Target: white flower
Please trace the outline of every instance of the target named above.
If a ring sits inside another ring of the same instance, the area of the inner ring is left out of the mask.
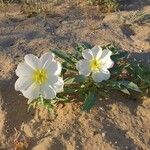
[[[88,75],[92,74],[92,77],[95,82],[100,82],[104,80],[108,80],[110,77],[110,73],[108,69],[112,67],[113,67],[114,63],[111,59],[110,57],[112,54],[112,52],[108,49],[102,50],[102,48],[98,46],[96,46],[91,49],[84,50],[82,53],[83,59],[77,62],[76,67],[79,72],[79,74],[86,76],[90,76]]]
[[[39,58],[31,54],[29,54],[24,57],[25,61],[25,62],[19,64],[16,70],[16,74],[19,78],[17,80],[15,84],[15,90],[17,91],[21,91],[23,95],[31,101],[37,98],[38,98],[41,94],[43,98],[48,99],[53,99],[56,97],[56,93],[63,91],[63,87],[64,83],[63,79],[60,77],[59,77],[62,68],[60,63],[58,61],[54,60],[54,54],[50,53],[46,53]]]

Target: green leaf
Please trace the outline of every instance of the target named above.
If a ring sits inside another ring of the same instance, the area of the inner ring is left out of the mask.
[[[81,52],[85,49],[81,44],[77,43],[79,44],[76,44],[75,51],[81,53],[83,53]]]
[[[77,83],[81,83],[85,82],[86,78],[84,75],[77,75],[75,78],[75,82]]]
[[[69,77],[65,79],[65,84],[79,83],[84,83],[86,79],[86,77],[82,75],[78,75],[75,77]]]
[[[130,66],[130,64],[126,63],[127,64],[117,65],[115,66],[110,69],[112,75],[115,75],[115,78],[120,75],[120,74],[122,71]]]
[[[94,105],[97,98],[97,94],[94,92],[92,92],[90,91],[87,96],[85,102],[84,101],[83,108],[81,108],[85,111],[89,111],[93,106]]]
[[[107,92],[102,91],[101,90],[98,94],[102,97],[106,98],[110,96],[109,95]]]
[[[120,81],[119,83],[124,86],[128,89],[130,89],[137,92],[141,92],[141,91],[138,86],[134,83],[129,81]]]
[[[72,56],[77,60],[83,59],[82,53],[85,49],[90,49],[91,48],[91,45],[87,43],[84,42],[83,44],[77,43],[75,46],[74,52]],[[89,48],[89,47],[90,47],[90,48]]]
[[[128,56],[128,52],[124,51],[121,51],[116,54],[113,54],[111,57],[112,60],[116,62],[117,61],[121,59],[126,58]]]
[[[72,66],[70,64],[69,66],[67,62],[63,62],[62,65],[62,66],[64,70],[68,70],[76,72],[78,71]]]
[[[120,92],[126,93],[124,94],[130,95],[130,92],[125,88],[120,90],[122,91]]]
[[[75,49],[77,51],[81,52],[86,49],[90,49],[94,46],[86,42],[82,42],[84,43],[77,43]]]
[[[64,87],[64,93],[66,94],[70,94],[71,93],[72,94],[77,92],[78,90],[75,88]]]
[[[82,47],[83,45],[84,49],[91,49],[95,46],[90,44],[91,43],[86,42],[82,42]]]
[[[64,66],[68,65],[67,64],[67,62],[63,62],[62,64],[62,68],[61,75],[64,76],[64,75],[67,71],[67,70]]]
[[[69,100],[68,97],[63,97],[65,96],[61,97],[56,97],[56,101],[58,102],[62,102],[60,101],[65,102]]]
[[[52,49],[51,51],[57,56],[62,59],[68,62],[69,63],[74,65],[75,63],[72,59],[72,57],[71,59],[69,53],[67,56],[67,53],[57,49]]]
[[[130,95],[129,89],[130,90],[132,90],[138,92],[142,92],[136,84],[132,82],[128,81],[112,81],[110,82],[109,82],[107,86],[108,86],[109,90],[113,89],[118,90],[126,94]]]
[[[107,45],[102,47],[102,49],[107,49],[107,48],[113,52],[114,54],[118,52],[119,50],[120,52],[120,46],[118,44],[114,43],[111,43],[107,44]]]
[[[69,77],[64,80],[65,84],[71,84],[75,82],[75,77],[73,77],[71,78]]]

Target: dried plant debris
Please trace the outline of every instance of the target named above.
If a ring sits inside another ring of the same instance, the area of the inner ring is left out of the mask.
[[[121,16],[120,14],[118,15],[119,21],[123,24],[128,24],[132,25],[137,24],[143,24],[150,23],[150,13],[147,13],[141,10],[137,10],[139,11],[131,12],[129,15],[125,16]]]
[[[119,3],[115,0],[87,0],[89,4],[93,5],[97,5],[98,6],[100,11],[105,12],[110,12],[117,11],[119,7]]]
[[[28,148],[28,144],[26,136],[20,131],[18,131],[15,127],[15,134],[13,144],[12,143],[13,150],[26,150]]]

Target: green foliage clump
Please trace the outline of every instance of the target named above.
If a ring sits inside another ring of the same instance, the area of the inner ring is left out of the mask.
[[[150,13],[146,13],[145,11],[141,10],[136,10],[138,11],[131,12],[129,15],[125,16],[118,15],[119,19],[120,20],[122,24],[130,24],[128,25],[143,24],[150,23]]]
[[[75,66],[76,62],[83,58],[82,56],[82,52],[83,50],[93,48],[89,44],[83,45],[78,44],[74,51],[75,52],[70,53],[64,52],[60,50],[55,50],[57,49],[50,50],[57,56],[63,60],[63,65],[62,63],[63,69],[62,75],[65,79],[65,83],[64,92],[66,94],[71,94],[75,93],[79,95],[84,101],[82,108],[84,110],[90,110],[98,99],[100,98],[103,99],[108,98],[112,96],[112,92],[119,91],[124,94],[131,98],[135,99],[139,99],[141,97],[146,96],[150,96],[150,67],[148,66],[143,65],[137,61],[135,60],[129,60],[129,53],[125,51],[119,50],[118,48],[111,44],[101,47],[104,49],[110,49],[113,53],[114,54],[110,57],[115,63],[114,67],[110,69],[111,77],[109,80],[100,82],[100,83],[93,82],[93,81],[91,77],[92,76],[86,77],[82,75],[78,75],[78,71],[77,71]],[[72,75],[71,77],[70,75],[70,71]]]
[[[34,1],[30,0],[32,1],[28,0],[23,0],[21,3],[21,11],[24,13],[28,14],[30,16],[35,15],[41,13],[50,14],[54,13],[53,4],[57,4],[58,2],[58,0],[52,0],[45,2],[44,2],[40,0],[39,1],[33,0]]]
[[[29,16],[33,16],[41,13],[48,14],[54,14],[54,7],[52,6],[57,5],[63,2],[63,0],[45,0],[47,1],[39,0],[0,0],[0,10],[2,10],[6,13],[4,14],[7,14],[7,6],[10,4],[16,3],[20,5],[21,7],[21,12],[27,14]]]
[[[77,44],[75,48],[71,53],[67,52],[57,49],[50,49],[54,54],[62,60],[62,76],[64,80],[64,91],[58,94],[56,98],[50,101],[45,99],[41,96],[37,99],[29,103],[29,108],[31,107],[35,108],[41,106],[48,110],[48,112],[53,112],[55,107],[58,103],[62,103],[71,102],[74,98],[77,99],[83,100],[82,110],[89,111],[94,105],[97,100],[104,100],[112,97],[112,92],[119,92],[125,95],[129,98],[134,99],[140,99],[145,96],[150,96],[150,67],[142,64],[136,60],[129,60],[130,53],[126,51],[121,50],[112,44],[107,45],[102,47],[103,50],[108,49],[112,51],[111,59],[115,62],[114,66],[110,70],[111,78],[105,81],[98,83],[93,80],[91,74],[87,77],[79,74],[76,68],[76,64],[79,60],[83,59],[82,52],[87,49],[91,49],[93,46],[87,43],[85,44]]]
[[[99,9],[103,12],[112,12],[117,10],[119,6],[119,2],[118,4],[117,0],[87,0],[89,4],[94,5],[100,6],[99,7]]]

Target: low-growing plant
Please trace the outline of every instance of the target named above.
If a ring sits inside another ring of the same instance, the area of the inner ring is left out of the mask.
[[[111,44],[107,45],[102,48],[98,46],[93,47],[88,44],[77,44],[75,50],[71,53],[62,51],[57,49],[51,49],[51,53],[47,53],[42,55],[40,59],[35,56],[30,54],[25,56],[25,62],[18,65],[16,73],[19,77],[15,85],[15,89],[21,91],[25,97],[29,99],[29,106],[35,108],[38,106],[42,106],[46,108],[50,113],[53,109],[58,103],[71,101],[71,96],[75,95],[80,98],[83,102],[82,110],[89,111],[94,105],[97,100],[101,99],[103,100],[107,98],[111,97],[112,93],[118,91],[123,93],[129,96],[134,98],[139,97],[145,95],[150,97],[150,67],[141,64],[134,60],[129,60],[129,53],[121,50],[115,47]],[[54,59],[54,54],[62,60],[61,64]]]
[[[118,16],[120,21],[121,21],[122,24],[130,24],[128,25],[140,24],[149,23],[150,21],[150,14],[145,12],[141,10],[137,10],[139,11],[131,12],[129,15],[125,16],[118,15],[120,16]]]
[[[103,12],[112,12],[117,10],[119,6],[119,3],[115,0],[87,0],[89,4],[94,5],[100,6],[99,7],[99,9]]]
[[[143,65],[134,60],[132,61],[128,61],[129,53],[125,51],[122,51],[113,46],[114,45],[109,44],[109,45],[103,47],[103,50],[108,49],[112,51],[111,59],[115,62],[114,66],[110,69],[111,78],[106,81],[106,79],[99,83],[94,81],[93,81],[92,77],[90,74],[87,78],[83,75],[78,75],[78,70],[76,70],[75,62],[81,60],[79,59],[83,59],[82,52],[87,49],[92,47],[91,46],[86,47],[85,45],[78,45],[74,53],[68,54],[58,50],[52,50],[52,52],[56,54],[58,57],[63,59],[64,60],[63,65],[64,69],[69,70],[72,72],[76,72],[74,77],[68,77],[66,81],[68,86],[69,83],[70,85],[69,87],[75,87],[74,91],[71,92],[76,93],[77,93],[85,100],[83,105],[83,109],[85,110],[89,110],[94,105],[95,101],[101,97],[102,99],[110,97],[112,92],[118,91],[123,92],[123,93],[134,97],[138,95],[139,96],[147,95],[147,97],[150,93],[150,67],[146,66]],[[74,63],[70,63],[71,60],[74,60]],[[63,76],[67,73],[65,72],[64,71]],[[68,89],[72,90],[72,88]],[[87,66],[82,66],[85,67]]]
[[[7,13],[7,6],[10,4],[16,3],[20,5],[21,7],[21,12],[27,14],[28,16],[32,16],[36,15],[40,13],[49,14],[53,14],[55,13],[54,9],[54,5],[57,5],[63,2],[63,0],[45,0],[47,1],[39,0],[1,0],[0,3],[0,9],[4,11],[6,15]]]
[[[53,4],[55,4],[59,1],[54,0],[48,1],[44,1],[46,2],[39,0],[40,1],[32,0],[34,1],[30,0],[23,0],[21,3],[21,11],[24,13],[28,14],[30,16],[35,15],[41,13],[50,14],[54,13]]]
[[[6,1],[6,2],[3,0],[1,0],[0,3],[0,11],[3,11],[6,18],[7,15],[7,8],[9,4],[10,3]]]

